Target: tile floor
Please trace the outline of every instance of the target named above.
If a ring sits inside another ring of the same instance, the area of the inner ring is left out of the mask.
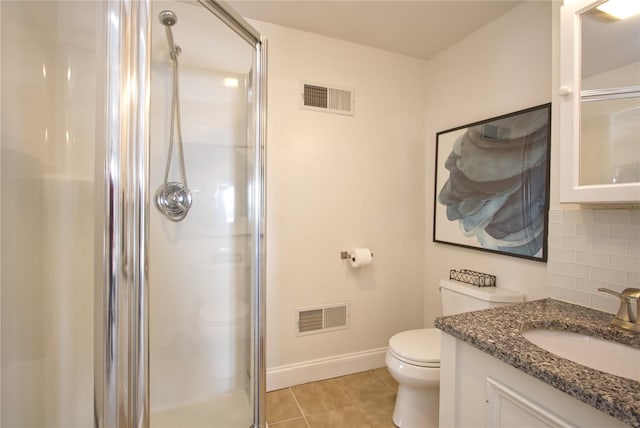
[[[316,382],[299,385],[267,393],[267,421],[270,428],[393,428],[392,415],[398,386],[385,367],[373,370]]]

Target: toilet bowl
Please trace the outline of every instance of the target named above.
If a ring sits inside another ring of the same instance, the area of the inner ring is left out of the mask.
[[[399,384],[393,416],[394,425],[404,428],[429,428],[438,426],[439,387],[440,371],[440,331],[436,329],[418,329],[401,332],[395,335],[389,340],[389,344],[385,358],[386,365],[391,375]]]
[[[403,331],[392,336],[389,342],[385,359],[387,367],[391,375],[399,384],[393,416],[393,421],[396,426],[403,428],[423,428],[438,427],[439,419],[440,340],[440,331],[432,328]],[[452,280],[442,280],[439,285],[444,315],[449,315],[517,303],[525,300],[525,296],[518,292],[496,287],[478,287]]]

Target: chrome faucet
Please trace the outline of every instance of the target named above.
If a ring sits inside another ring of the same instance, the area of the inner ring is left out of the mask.
[[[620,293],[606,288],[598,288],[598,291],[605,292],[614,295],[620,299],[620,305],[617,313],[611,323],[613,325],[635,333],[640,333],[640,289],[636,288],[627,288]],[[631,302],[632,299],[636,301],[636,306],[635,315],[632,309]]]

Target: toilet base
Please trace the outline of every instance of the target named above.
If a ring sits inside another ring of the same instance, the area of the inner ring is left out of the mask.
[[[413,388],[400,385],[398,391],[393,416],[393,422],[397,427],[404,428],[437,428],[439,424],[439,388]]]

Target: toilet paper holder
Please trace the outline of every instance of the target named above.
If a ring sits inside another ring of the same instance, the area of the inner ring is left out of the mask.
[[[340,259],[350,259],[351,257],[350,252],[348,251],[341,251],[340,254]],[[373,257],[373,252],[371,252],[371,257]]]

